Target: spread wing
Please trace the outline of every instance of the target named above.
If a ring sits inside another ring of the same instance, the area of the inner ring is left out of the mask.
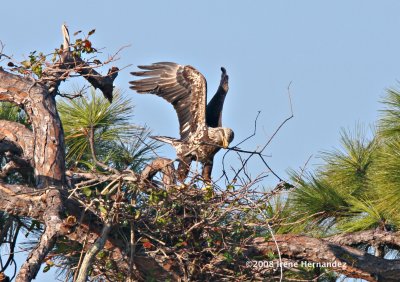
[[[178,116],[180,127],[180,134],[182,140],[186,139],[191,132],[195,132],[197,128],[205,126],[206,99],[206,94],[207,90],[206,81],[202,74],[192,67],[188,65],[184,66],[169,62],[161,62],[146,66],[137,66],[144,71],[132,72],[131,74],[137,76],[146,78],[130,82],[131,88],[139,93],[148,93],[155,94],[163,98],[172,104]]]
[[[222,127],[222,114],[224,101],[229,88],[228,82],[229,78],[226,72],[225,68],[221,67],[221,71],[222,71],[220,83],[216,93],[207,105],[206,110],[206,120],[207,126],[212,127]]]

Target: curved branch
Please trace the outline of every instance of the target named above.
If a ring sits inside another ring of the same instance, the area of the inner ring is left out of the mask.
[[[162,180],[164,185],[171,185],[176,184],[176,177],[175,179],[176,174],[175,169],[173,165],[173,161],[169,159],[165,158],[157,158],[144,168],[141,174],[141,179],[143,180],[152,181],[153,177],[157,174],[156,173],[160,172],[164,175],[163,176]]]
[[[400,273],[400,260],[388,260],[376,257],[367,253],[365,253],[358,249],[329,242],[329,240],[319,239],[306,236],[287,234],[285,235],[275,235],[277,241],[279,245],[282,256],[301,263],[305,263],[310,262],[328,265],[331,270],[341,273],[349,277],[364,279],[368,281],[398,281],[398,273]],[[254,257],[254,255],[262,255],[266,257],[272,252],[276,253],[276,248],[275,243],[264,238],[255,238],[251,243],[248,252],[248,257]]]
[[[46,205],[43,201],[44,190],[39,190],[22,185],[13,185],[5,184],[0,182],[0,210],[7,212],[9,214],[19,216],[24,216],[36,219],[42,222]]]
[[[13,74],[0,70],[0,101],[8,101],[23,107],[26,112],[29,116],[32,126],[33,139],[33,164],[37,187],[44,187],[50,185],[65,184],[65,158],[64,137],[60,119],[56,107],[55,99],[50,95],[45,87],[30,79]]]
[[[23,125],[19,123],[11,121],[4,120],[0,120],[0,154],[2,151],[2,145],[10,142],[16,145],[15,149],[11,151],[15,151],[20,154],[18,155],[23,155],[24,159],[31,160],[33,157],[33,132]]]
[[[43,216],[45,227],[43,234],[41,235],[39,243],[35,247],[28,256],[26,261],[22,266],[16,278],[16,282],[28,282],[35,278],[46,256],[53,248],[59,235],[64,235],[63,223],[61,219],[61,215],[62,200],[60,191],[56,189],[46,190],[45,197],[45,201],[46,207]]]
[[[97,253],[102,250],[104,246],[111,228],[111,223],[106,222],[103,228],[101,236],[100,236],[92,246],[86,253],[83,260],[82,264],[78,270],[79,272],[76,282],[83,282],[87,281],[89,271],[92,265],[94,259]]]

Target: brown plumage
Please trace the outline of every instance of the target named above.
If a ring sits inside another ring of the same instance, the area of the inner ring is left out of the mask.
[[[214,156],[221,147],[227,147],[229,143],[233,140],[233,132],[231,129],[222,127],[222,107],[228,88],[228,77],[224,68],[222,68],[221,84],[216,94],[209,104],[206,109],[207,91],[206,81],[201,73],[191,66],[184,66],[169,62],[162,62],[153,64],[149,66],[138,66],[145,71],[132,72],[131,74],[145,78],[139,80],[131,81],[131,89],[136,90],[139,94],[149,93],[157,95],[163,98],[173,105],[178,117],[180,128],[180,139],[162,136],[158,136],[152,137],[158,140],[173,145],[177,152],[177,156],[180,161],[178,168],[179,177],[182,182],[187,176],[190,164],[192,160],[197,160],[203,164],[203,176],[205,180],[210,181],[213,161]]]

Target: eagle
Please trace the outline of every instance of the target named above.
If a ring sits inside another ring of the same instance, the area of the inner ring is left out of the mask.
[[[148,65],[138,66],[142,71],[131,72],[132,75],[144,78],[130,82],[131,88],[140,94],[154,94],[163,98],[173,105],[178,117],[180,129],[180,139],[163,136],[153,136],[154,139],[170,144],[175,148],[179,162],[178,167],[178,180],[183,181],[187,176],[192,161],[197,161],[203,164],[202,176],[205,181],[210,182],[214,156],[222,148],[227,148],[234,138],[234,134],[233,129],[222,127],[222,113],[224,101],[228,90],[228,76],[224,67],[220,68],[222,72],[220,84],[216,93],[206,107],[207,95],[207,82],[203,75],[196,69],[189,65],[181,65],[171,62],[161,62]]]

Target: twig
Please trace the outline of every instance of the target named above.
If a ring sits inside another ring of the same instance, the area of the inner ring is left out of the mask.
[[[280,251],[279,246],[276,239],[273,231],[268,221],[270,220],[268,216],[265,213],[265,211],[260,209],[259,206],[254,203],[254,201],[249,198],[246,199],[253,203],[254,207],[258,209],[260,213],[265,219],[267,227],[269,231],[277,249],[279,261],[280,275],[280,282],[283,281],[283,268],[281,252]]]
[[[272,170],[264,159],[261,154],[270,143],[283,126],[291,119],[294,117],[292,106],[292,102],[291,98],[290,87],[292,82],[290,82],[287,89],[288,91],[289,103],[290,107],[291,115],[282,122],[274,132],[267,142],[265,144],[261,149],[262,150],[255,150],[254,152],[250,153],[250,156],[248,156],[244,163],[244,165],[255,155],[259,155],[261,159],[266,166],[273,175],[278,178],[279,181],[282,181],[282,178],[281,178]],[[243,170],[244,166],[242,166],[242,168],[238,170],[236,174],[233,178],[234,179],[238,176],[241,171]]]

